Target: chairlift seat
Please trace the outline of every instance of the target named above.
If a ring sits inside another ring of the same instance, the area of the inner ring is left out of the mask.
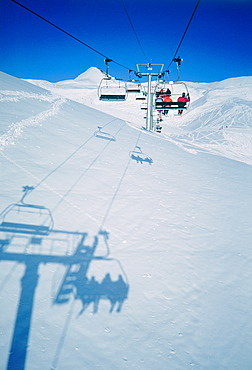
[[[155,106],[157,110],[178,109],[182,109],[180,110],[187,109],[186,102],[185,103],[181,102],[177,102],[163,101],[159,101],[161,102],[156,102],[156,104]]]
[[[126,100],[126,95],[117,95],[107,94],[103,94],[101,95],[100,95],[99,99],[103,101],[122,101]]]
[[[128,86],[127,91],[129,93],[140,93],[141,91],[141,89],[139,88],[134,88],[136,87],[130,88]]]

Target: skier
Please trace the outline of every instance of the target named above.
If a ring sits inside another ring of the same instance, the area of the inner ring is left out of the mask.
[[[165,93],[166,95],[170,96],[171,94],[171,92],[169,88],[168,87]]]
[[[172,102],[172,100],[170,96],[165,96],[163,100],[163,101],[169,103],[167,102]],[[168,114],[168,110],[166,109],[165,108],[163,114],[166,115]],[[171,105],[170,104],[166,104],[164,108],[166,107],[170,107]]]
[[[184,107],[187,102],[190,101],[190,98],[188,93],[186,98],[186,95],[183,91],[181,98],[180,96],[177,100],[177,102],[184,103],[182,104],[177,105],[180,107]],[[178,112],[179,115],[182,115],[183,111],[183,109],[179,109]]]
[[[163,101],[164,100],[160,97],[156,98],[156,102],[155,100],[156,106],[156,110],[157,108],[160,113],[161,111],[163,107],[162,103]],[[159,110],[160,108],[161,110]]]

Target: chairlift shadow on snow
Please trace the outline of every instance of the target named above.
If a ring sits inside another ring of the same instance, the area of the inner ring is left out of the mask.
[[[116,312],[121,312],[123,302],[127,299],[129,286],[126,275],[119,261],[109,257],[109,249],[107,241],[110,233],[101,230],[94,238],[93,245],[89,246],[85,245],[85,235],[80,241],[76,249],[75,254],[76,257],[81,256],[86,258],[80,263],[74,263],[69,265],[67,269],[56,297],[54,303],[59,304],[63,304],[70,301],[70,295],[82,302],[82,308],[78,315],[80,315],[87,309],[89,305],[93,304],[93,313],[97,313],[100,301],[103,300],[108,300],[110,303],[110,308],[109,312],[112,313],[117,305]],[[103,242],[105,246],[106,253],[102,255],[97,255],[99,237],[103,237]],[[111,273],[114,277],[114,279],[111,278]]]
[[[52,215],[50,209],[40,205],[29,204],[24,202],[25,197],[35,188],[24,185],[23,190],[24,194],[19,202],[11,204],[3,210],[0,214],[0,231],[10,232],[17,232],[25,234],[36,235],[48,235],[53,227],[53,220]]]
[[[66,266],[66,271],[53,300],[53,304],[65,304],[75,300],[81,300],[82,306],[79,315],[83,313],[89,305],[93,303],[93,313],[97,313],[101,299],[110,303],[108,308],[110,313],[114,311],[121,312],[122,306],[128,295],[129,286],[126,275],[119,261],[109,257],[110,252],[108,243],[109,233],[101,230],[95,237],[92,246],[85,244],[88,233],[53,229],[50,224],[45,232],[40,224],[36,225],[33,218],[33,224],[22,221],[23,212],[18,214],[17,204],[23,211],[22,205],[36,212],[47,208],[24,203],[22,198],[20,202],[9,206],[1,213],[2,221],[0,232],[0,261],[8,261],[25,264],[24,274],[21,280],[20,296],[17,311],[10,350],[7,370],[13,369],[19,363],[18,369],[25,369],[25,365],[35,293],[39,280],[39,265],[52,263]],[[18,221],[12,222],[11,215],[17,213],[19,217]],[[99,269],[92,268],[92,264],[99,264]],[[3,223],[8,221],[8,226]],[[103,264],[108,265],[100,268]],[[114,276],[112,281],[111,274]],[[48,215],[46,211],[46,220]],[[100,275],[103,270],[103,276]],[[15,212],[7,212],[10,210]]]
[[[98,130],[94,132],[94,136],[98,138],[105,139],[105,140],[114,141],[115,143],[116,139],[114,136],[107,132],[101,131],[102,127],[98,126]]]
[[[142,152],[141,147],[137,146],[136,146],[134,150],[129,153],[130,158],[134,160],[138,163],[139,163],[143,164],[144,162],[149,163],[150,166],[153,162],[152,158],[147,155],[146,154]]]
[[[105,299],[110,301],[110,308],[109,312],[111,313],[115,310],[120,313],[125,300],[127,299],[129,286],[124,280],[122,275],[120,273],[117,280],[112,280],[110,273],[106,274],[101,282],[96,280],[95,276],[92,276],[89,280],[86,276],[82,277],[81,274],[81,269],[79,278],[76,282],[76,297],[82,301],[83,306],[79,314],[80,315],[87,309],[90,304],[93,304],[93,313],[97,313],[100,300]]]

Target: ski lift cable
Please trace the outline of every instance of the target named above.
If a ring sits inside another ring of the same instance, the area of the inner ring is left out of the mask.
[[[145,53],[140,41],[138,37],[135,29],[128,12],[126,7],[125,4],[124,0],[121,0],[123,7],[128,19],[132,29],[134,33],[138,43],[144,56],[146,59],[147,61],[148,59]]]
[[[76,41],[80,43],[98,54],[103,57],[107,59],[110,59],[110,61],[125,69],[129,70],[129,68],[119,63],[114,60],[109,58],[104,54],[100,52],[96,49],[92,47],[76,37],[71,34],[63,29],[56,25],[52,22],[45,18],[40,15],[22,4],[15,0],[9,0],[11,1],[23,8],[31,13],[49,24],[65,34],[72,38]]]
[[[184,32],[182,37],[175,52],[173,57],[170,63],[167,68],[167,70],[168,70],[177,54],[185,37],[186,34],[192,21],[198,7],[201,0],[198,0],[193,12],[187,25]]]

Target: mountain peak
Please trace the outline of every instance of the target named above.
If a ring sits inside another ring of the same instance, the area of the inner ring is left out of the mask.
[[[75,81],[82,82],[84,82],[88,84],[96,84],[100,82],[100,80],[106,76],[105,72],[96,67],[91,67],[77,77],[76,76]]]

